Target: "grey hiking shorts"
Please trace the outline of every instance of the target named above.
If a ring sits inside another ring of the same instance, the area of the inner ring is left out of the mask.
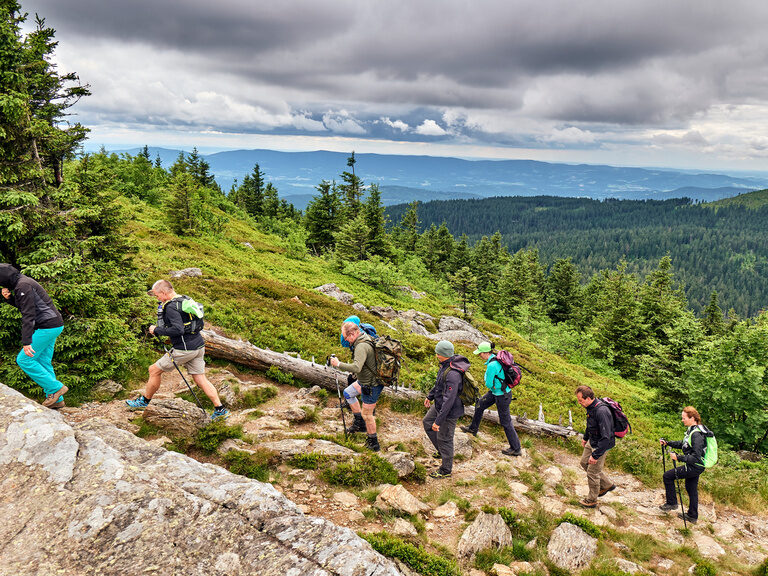
[[[195,350],[187,350],[171,349],[170,354],[174,355],[172,360],[169,354],[165,354],[154,364],[159,368],[165,372],[171,371],[175,369],[173,362],[174,360],[179,367],[185,366],[189,375],[205,374],[205,364],[204,360],[205,346]]]

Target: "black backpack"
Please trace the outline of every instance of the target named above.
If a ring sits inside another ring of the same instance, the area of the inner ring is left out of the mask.
[[[171,305],[175,307],[180,313],[184,326],[184,334],[198,334],[204,327],[204,306],[185,295],[181,295],[167,302],[158,313],[158,325],[162,327],[167,326],[164,319],[165,307]]]

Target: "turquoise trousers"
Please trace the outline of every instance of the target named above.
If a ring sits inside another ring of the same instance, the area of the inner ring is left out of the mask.
[[[16,360],[20,368],[36,383],[43,388],[46,395],[56,393],[63,385],[56,377],[51,363],[57,338],[63,330],[63,326],[49,329],[38,329],[33,332],[31,347],[34,351],[34,356],[30,357],[26,355],[23,349],[18,354]]]

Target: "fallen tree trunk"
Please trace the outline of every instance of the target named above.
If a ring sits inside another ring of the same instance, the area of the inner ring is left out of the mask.
[[[259,348],[246,341],[227,338],[211,330],[203,330],[202,334],[206,342],[206,353],[210,356],[224,359],[259,370],[265,371],[274,366],[308,383],[336,392],[337,380],[340,387],[346,387],[347,374],[324,364],[306,360],[287,354]],[[549,424],[541,421],[512,416],[516,429],[530,434],[552,436],[566,438],[577,434],[572,428]],[[407,387],[399,386],[398,388],[386,387],[383,392],[386,396],[412,399],[424,397],[424,393]],[[482,419],[499,424],[498,414],[494,411],[486,410]],[[470,418],[474,413],[474,407],[466,407],[465,412]]]

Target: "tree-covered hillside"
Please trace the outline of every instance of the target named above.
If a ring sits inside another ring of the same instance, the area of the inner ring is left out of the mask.
[[[451,233],[457,237],[465,233],[472,244],[483,236],[500,232],[505,246],[513,253],[521,249],[537,249],[543,263],[550,267],[558,258],[570,258],[581,274],[588,277],[625,259],[628,270],[646,276],[666,254],[670,256],[675,274],[684,287],[692,308],[700,314],[715,290],[724,309],[732,308],[740,315],[753,316],[768,305],[768,285],[764,280],[768,274],[768,207],[765,203],[745,205],[735,199],[711,204],[694,204],[684,199],[661,201],[598,201],[580,198],[533,197],[514,197],[479,200],[459,200],[432,202],[418,205],[418,213],[424,229],[444,222]],[[396,222],[408,210],[405,205],[388,208],[387,214]]]

